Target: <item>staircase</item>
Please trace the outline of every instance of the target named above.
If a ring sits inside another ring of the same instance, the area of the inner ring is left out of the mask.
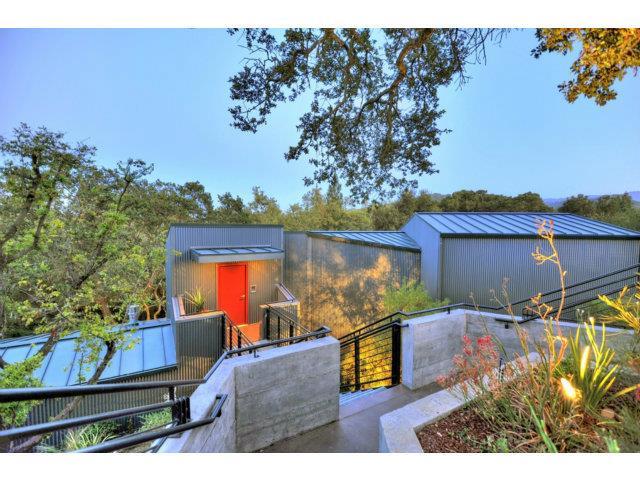
[[[355,330],[340,338],[341,372],[340,386],[341,402],[349,402],[365,392],[393,386],[401,382],[401,335],[402,321],[409,318],[450,311],[459,308],[506,314],[511,313],[501,306],[478,305],[467,303],[458,303],[436,308],[412,312],[396,312]],[[562,298],[564,302],[561,320],[572,322],[585,320],[589,316],[596,316],[605,312],[608,307],[598,299],[599,295],[615,296],[625,289],[632,291],[635,284],[639,281],[640,263],[566,286],[563,296],[561,288],[540,294],[539,299],[557,311]],[[538,318],[530,297],[510,304],[510,311],[515,315],[520,315],[523,323]]]

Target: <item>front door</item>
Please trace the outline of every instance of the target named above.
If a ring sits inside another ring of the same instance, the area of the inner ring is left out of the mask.
[[[233,324],[238,325],[242,325],[247,323],[247,313],[248,309],[247,300],[247,264],[220,264],[217,269],[217,309],[226,311]]]

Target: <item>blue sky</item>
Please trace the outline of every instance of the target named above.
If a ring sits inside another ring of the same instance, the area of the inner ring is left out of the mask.
[[[178,182],[198,180],[214,195],[228,191],[248,199],[253,185],[258,185],[285,206],[297,201],[307,189],[301,179],[312,171],[305,162],[285,163],[283,153],[297,139],[295,126],[306,105],[290,104],[280,106],[257,135],[245,133],[230,128],[228,80],[241,66],[244,52],[224,30],[184,30],[0,30],[0,134],[7,136],[20,121],[67,132],[70,140],[83,140],[98,147],[97,162],[110,166],[128,157],[141,158],[156,165],[153,177]],[[441,90],[441,105],[446,111],[440,126],[452,129],[432,155],[440,174],[420,178],[420,187],[432,192],[447,193],[464,188],[507,194],[536,191],[549,198],[581,193],[598,194],[640,190],[640,78],[629,75],[618,86],[619,98],[602,108],[585,99],[569,105],[557,90],[557,85],[569,77],[571,58],[552,54],[535,61],[529,54],[536,42],[532,30],[512,32],[499,47],[489,48],[487,64],[471,67],[472,80],[459,91],[455,86]]]

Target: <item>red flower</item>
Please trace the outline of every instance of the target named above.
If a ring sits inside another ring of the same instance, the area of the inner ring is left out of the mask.
[[[635,392],[635,399],[640,402],[640,386],[638,386]]]

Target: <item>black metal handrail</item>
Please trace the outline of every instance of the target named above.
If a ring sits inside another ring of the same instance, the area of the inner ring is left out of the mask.
[[[249,338],[245,335],[239,327],[232,322],[226,311],[222,310],[221,335],[225,349],[242,348],[243,344],[244,346],[253,345]],[[235,347],[233,346],[235,341]]]
[[[303,326],[293,314],[285,309],[281,305],[273,304],[266,304],[264,311],[264,324],[263,328],[264,334],[264,338],[268,340],[287,338],[298,335],[310,333],[310,330]]]
[[[112,452],[151,441],[161,439],[165,439],[169,436],[180,433],[213,423],[222,413],[222,408],[228,396],[227,394],[219,394],[215,397],[216,403],[210,415],[206,418],[194,421],[188,420],[182,423],[159,430],[151,430],[121,437],[81,449],[75,451],[74,453],[101,453]]]
[[[521,323],[538,318],[531,297],[504,305],[481,305],[467,302],[463,302],[410,312],[396,311],[339,337],[341,352],[341,390],[358,390],[372,384],[387,386],[395,385],[399,380],[400,361],[399,356],[401,336],[399,335],[402,319],[444,312],[451,313],[453,309],[470,308],[479,311],[513,314],[522,306],[520,319],[511,318],[506,320]],[[609,295],[622,291],[621,283],[637,279],[640,263],[565,286],[564,293],[562,288],[538,294],[539,301],[548,304],[558,302],[561,298],[547,298],[553,295],[562,294],[564,299],[572,299],[581,295],[585,296],[565,305],[562,320],[567,320],[566,313],[595,300],[602,294]],[[371,379],[362,379],[363,366],[366,362],[374,363],[378,371]],[[377,345],[367,350],[362,348],[362,344],[368,341]],[[397,338],[388,339],[387,330],[397,331]],[[608,281],[586,288],[581,288],[602,280]],[[615,277],[635,269],[633,274]],[[614,285],[618,287],[604,291],[604,287],[609,287]]]
[[[331,333],[330,328],[322,327],[315,331],[287,338],[256,344],[251,344],[230,350],[226,349],[202,379],[153,381],[125,383],[109,383],[60,387],[44,387],[17,389],[0,389],[0,403],[50,399],[165,388],[169,390],[169,401],[73,418],[62,419],[34,425],[13,428],[0,431],[0,442],[5,442],[30,435],[41,435],[69,428],[91,424],[110,419],[121,418],[168,408],[172,409],[172,425],[164,429],[137,433],[125,436],[83,449],[78,452],[100,452],[113,451],[154,440],[162,439],[171,435],[212,423],[219,414],[227,395],[220,396],[217,405],[218,413],[206,419],[194,421],[190,420],[190,401],[188,397],[176,398],[176,387],[205,384],[226,359],[248,353],[256,355],[259,350],[321,338]]]

